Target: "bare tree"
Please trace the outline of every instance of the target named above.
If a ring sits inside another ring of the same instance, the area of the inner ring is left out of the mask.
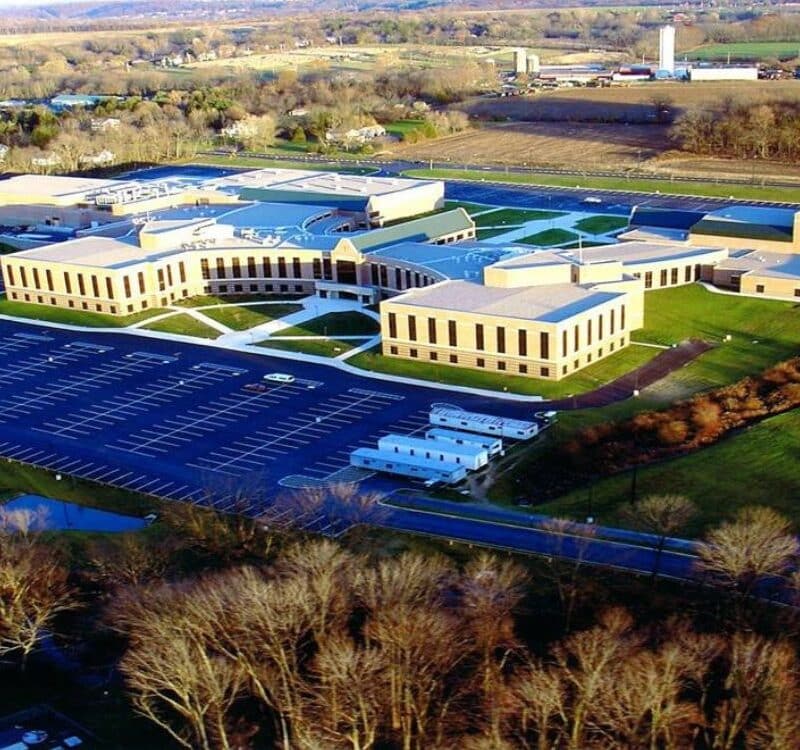
[[[668,538],[684,528],[697,513],[696,507],[690,499],[682,495],[672,494],[650,495],[622,509],[622,516],[634,527],[657,537],[656,544],[656,553],[652,573],[652,578],[654,581],[660,569],[661,558]]]
[[[68,583],[68,572],[59,563],[52,549],[39,543],[35,539],[18,534],[0,534],[0,657],[18,657],[23,670],[31,653],[52,628],[57,617],[62,613],[77,606],[73,591]]]
[[[748,507],[741,510],[733,521],[724,523],[709,533],[699,553],[699,567],[708,573],[712,579],[744,596],[749,596],[758,584],[768,577],[784,575],[800,549],[797,539],[792,533],[789,521],[771,509],[763,507]]]

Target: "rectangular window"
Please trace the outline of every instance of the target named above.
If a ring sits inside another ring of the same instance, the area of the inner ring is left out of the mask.
[[[201,271],[202,279],[207,280],[211,279],[209,266],[208,259],[204,258],[201,261]]]
[[[528,352],[527,343],[527,331],[521,328],[518,332],[518,352],[519,356],[527,356]]]
[[[624,331],[626,318],[625,317],[626,310],[625,305],[622,305],[620,311],[620,329]]]
[[[379,284],[381,287],[388,288],[388,270],[386,265],[381,264],[379,267],[379,272],[380,280]]]
[[[410,341],[417,341],[416,319],[415,315],[408,315],[408,333]]]
[[[389,338],[397,338],[396,314],[392,312],[388,313],[389,331]]]
[[[303,274],[302,273],[302,268],[300,259],[296,257],[292,259],[293,270],[293,274],[294,278],[302,278]]]
[[[505,331],[505,327],[497,327],[497,353],[506,353]]]
[[[690,266],[686,266],[685,269],[684,277],[684,281],[688,283],[692,280],[692,267]]]
[[[33,268],[33,274],[34,286],[37,290],[41,289],[40,278],[39,273],[37,268]]]
[[[6,266],[5,271],[8,277],[8,281],[10,285],[14,286],[15,284],[13,268],[10,266]]]
[[[602,341],[603,335],[603,315],[599,315],[598,322],[598,339]]]
[[[402,287],[402,276],[401,269],[396,267],[395,270],[395,288],[401,291]]]
[[[315,257],[312,261],[312,275],[315,280],[322,280],[322,266],[321,259]]]
[[[379,273],[377,264],[370,264],[371,278],[371,282],[373,286],[379,286]]]
[[[287,278],[287,272],[286,261],[284,257],[278,257],[278,274],[279,278]]]
[[[242,278],[241,266],[240,261],[238,257],[232,259],[232,274],[233,278]]]
[[[540,359],[550,359],[549,342],[549,332],[540,332]]]
[[[390,354],[395,355],[399,354],[398,353],[398,347],[396,346],[390,346]]]
[[[415,271],[415,287],[420,287],[421,285],[421,278],[419,273]]]
[[[694,279],[695,281],[700,280],[701,274],[701,265],[697,263],[694,267]]]
[[[518,366],[518,370],[520,374],[527,374],[528,372],[528,368],[527,364],[521,364]]]
[[[249,278],[256,278],[257,274],[255,257],[247,257],[247,272]],[[182,281],[186,280],[182,278]]]
[[[110,277],[106,277],[106,285],[107,295],[109,299],[114,299],[113,286],[112,280]]]
[[[593,338],[592,329],[592,322],[590,318],[588,321],[587,319],[587,345],[591,345],[592,343],[592,336]]]
[[[550,371],[548,367],[542,367],[540,371],[541,377],[549,377]]]
[[[21,284],[24,288],[28,286],[27,281],[27,275],[26,270],[24,266],[20,267]]]
[[[224,258],[216,258],[216,271],[217,279],[226,279],[226,271],[224,262]]]
[[[481,368],[485,367],[485,359],[481,358],[476,359],[476,366]]]
[[[330,258],[323,258],[323,276],[324,280],[333,280],[332,263]]]
[[[411,271],[407,269],[405,272],[405,288],[407,289],[411,287]]]
[[[166,268],[168,284],[171,287],[173,284],[173,276],[172,272],[171,265],[167,265]]]
[[[124,295],[127,299],[131,297],[131,291],[130,278],[127,276],[123,276],[123,285]]]
[[[562,357],[566,357],[568,353],[568,337],[567,332],[565,329],[562,333]]]
[[[79,273],[77,276],[78,278],[78,282],[79,292],[81,296],[85,296],[86,293],[85,288],[85,283],[83,275]]]
[[[262,257],[263,276],[266,278],[271,278],[272,274],[271,263],[271,259],[267,257]]]
[[[483,351],[485,342],[484,341],[484,328],[483,324],[476,324],[475,329],[476,349]]]
[[[674,285],[678,283],[678,268],[676,267],[671,269],[671,284]]]
[[[764,293],[765,289],[764,285],[760,284],[757,284],[755,288],[756,293]]]
[[[497,369],[500,371],[505,371],[506,369],[506,363],[503,361],[498,361],[497,365]]]
[[[70,294],[72,293],[72,289],[70,275],[66,272],[64,272],[64,278],[65,288],[67,293]]]
[[[666,269],[662,269],[660,273],[660,286],[663,287],[667,285],[667,271]]]
[[[437,361],[438,359],[438,353],[436,352],[430,352],[429,355],[429,359],[432,361]]]
[[[410,350],[409,348],[409,353],[410,357],[415,358],[419,357],[418,356],[418,350],[415,348],[411,348]]]
[[[138,279],[139,293],[144,294],[146,290],[145,279],[143,272],[138,272]]]
[[[46,281],[48,289],[48,291],[54,291],[54,286],[52,273],[50,269],[46,269],[45,273],[46,277]]]
[[[615,310],[611,308],[610,312],[609,333],[612,336],[615,332]]]
[[[575,324],[574,331],[574,351],[577,352],[579,348],[579,326]]]
[[[800,288],[796,288],[794,291],[794,296],[796,297],[800,297]]]
[[[180,282],[182,283],[186,283],[186,276],[185,265],[183,261],[179,261],[178,266]]]
[[[645,289],[651,289],[653,285],[653,276],[652,272],[646,272],[645,275]]]
[[[452,353],[449,357],[449,362],[452,364],[457,364],[458,362],[458,356]]]
[[[457,334],[456,321],[450,320],[448,323],[448,328],[449,346],[453,347],[457,346]]]
[[[99,290],[99,286],[97,276],[91,275],[91,280],[93,296],[98,298],[100,295]]]
[[[166,287],[165,283],[164,270],[160,268],[157,271],[158,287],[159,291],[164,291]]]
[[[428,339],[429,343],[433,344],[437,344],[437,333],[436,318],[428,318]]]

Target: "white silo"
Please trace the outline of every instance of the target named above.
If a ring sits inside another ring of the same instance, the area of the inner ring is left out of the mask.
[[[527,74],[533,76],[539,75],[540,70],[540,59],[538,55],[534,54],[529,54],[527,57]]]
[[[675,67],[675,26],[667,25],[660,28],[659,35],[659,69],[674,73]]]
[[[525,48],[515,48],[513,52],[514,73],[518,75],[525,74],[527,69],[527,54]]]

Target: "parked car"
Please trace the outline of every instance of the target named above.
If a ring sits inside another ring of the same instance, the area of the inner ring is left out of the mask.
[[[267,391],[268,387],[263,383],[250,383],[243,386],[245,390],[252,392],[261,393]]]
[[[286,383],[291,383],[295,382],[295,378],[293,375],[285,373],[270,373],[264,376],[265,380],[273,382]]]

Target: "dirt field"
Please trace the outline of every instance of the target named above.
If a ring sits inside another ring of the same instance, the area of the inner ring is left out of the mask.
[[[475,99],[458,106],[471,115],[483,119],[507,118],[526,121],[627,122],[636,123],[652,122],[655,116],[654,100],[669,101],[675,113],[693,106],[712,106],[730,98],[750,101],[791,100],[800,101],[800,81],[787,81],[667,83],[648,83],[624,87],[563,89],[548,93],[542,93],[527,97]]]
[[[474,163],[570,167],[592,169],[632,168],[657,156],[670,147],[666,126],[654,124],[648,125],[538,123],[519,122],[496,125],[489,125],[435,141],[395,148],[396,156],[420,159],[449,160],[455,164]]]

